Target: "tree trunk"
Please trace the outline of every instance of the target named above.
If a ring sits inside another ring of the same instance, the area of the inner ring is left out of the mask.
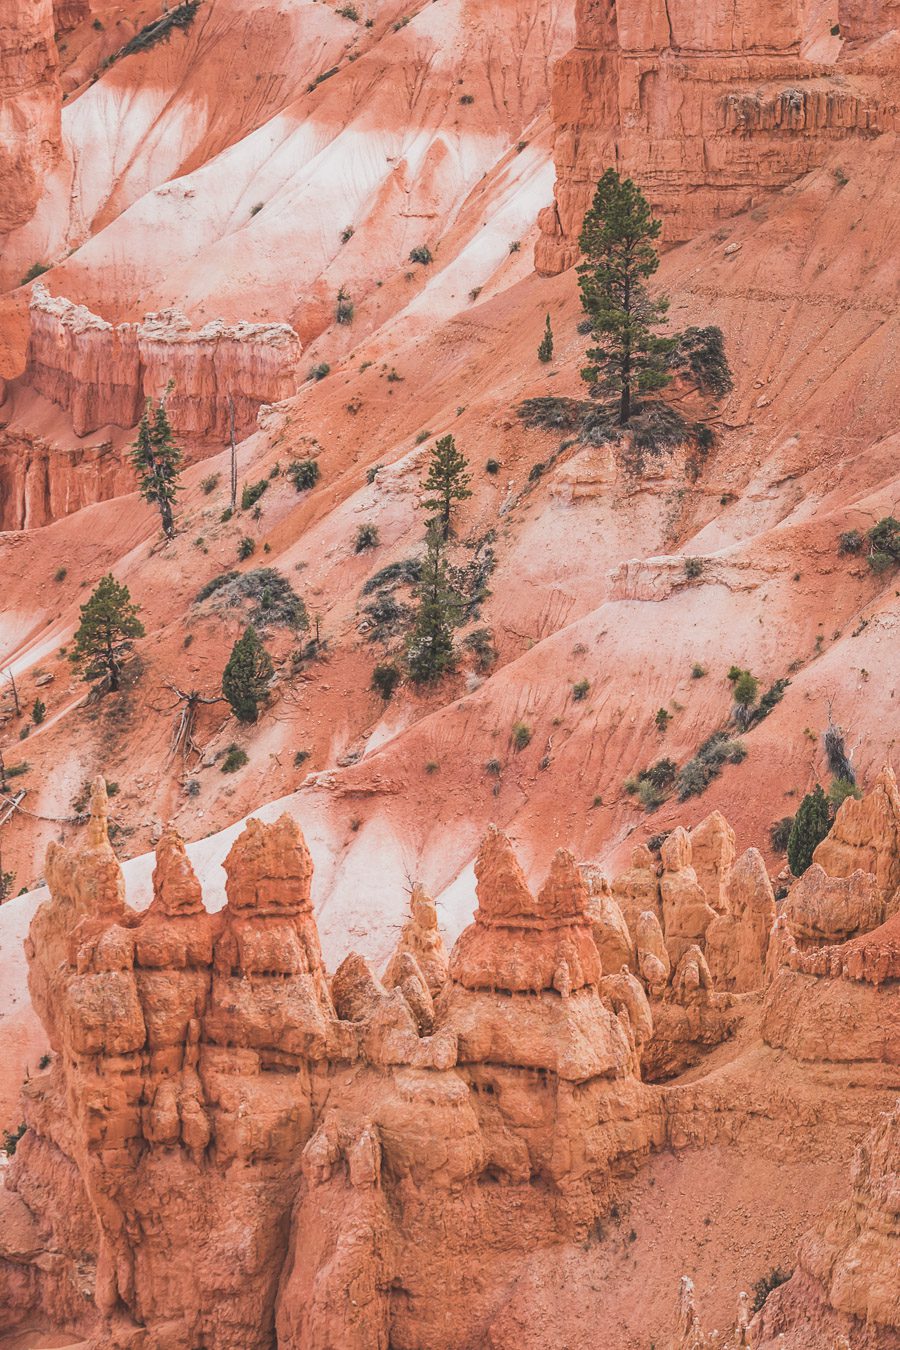
[[[236,509],[237,475],[234,408],[233,396],[229,393],[228,397],[229,405],[230,437],[230,508],[233,514]]]
[[[174,537],[174,521],[171,503],[165,498],[161,498],[159,503],[163,530],[166,537],[170,539]]]

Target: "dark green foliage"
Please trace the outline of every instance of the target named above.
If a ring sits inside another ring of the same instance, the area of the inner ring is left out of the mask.
[[[485,471],[491,475],[496,475],[499,471],[501,467],[500,462],[490,457],[485,464]]]
[[[320,476],[320,470],[318,462],[313,459],[304,459],[291,462],[287,472],[298,493],[312,488],[318,483]]]
[[[3,1131],[3,1149],[10,1158],[15,1154],[18,1143],[24,1135],[27,1127],[24,1121],[14,1131],[6,1130]]]
[[[459,103],[465,106],[472,105],[475,100],[473,95],[469,94],[464,94],[460,96]]]
[[[0,870],[0,904],[9,899],[13,892],[15,877],[13,872]]]
[[[675,345],[674,339],[660,337],[653,331],[662,324],[669,304],[665,298],[651,299],[645,283],[658,269],[659,261],[654,241],[659,237],[662,222],[652,217],[650,206],[631,179],[622,180],[614,170],[608,169],[599,181],[591,208],[585,216],[579,241],[584,260],[577,269],[583,309],[590,320],[593,345],[586,353],[588,363],[581,372],[584,380],[597,392],[614,396],[618,402],[618,425],[629,425],[634,395],[663,388],[672,378],[666,362]]]
[[[882,519],[866,533],[870,547],[867,561],[870,567],[875,573],[880,573],[900,563],[900,520],[890,516]]]
[[[817,784],[814,790],[803,798],[793,822],[787,846],[788,863],[794,876],[799,877],[805,872],[811,863],[814,850],[829,832],[831,821],[827,799],[821,785]]]
[[[771,1292],[776,1288],[785,1283],[791,1278],[792,1272],[783,1270],[776,1266],[765,1276],[753,1284],[754,1296],[751,1307],[751,1313],[755,1314],[761,1310]]]
[[[346,4],[336,9],[335,13],[340,16],[355,22],[359,22],[359,14],[354,5]]]
[[[855,785],[856,776],[846,750],[843,732],[840,727],[829,721],[823,740],[830,771],[837,778]]]
[[[245,511],[251,509],[256,504],[267,489],[269,485],[269,479],[265,478],[260,480],[253,484],[245,484],[242,489],[241,498],[241,510]]]
[[[365,606],[363,611],[367,622],[367,637],[370,642],[386,642],[390,637],[407,630],[414,614],[411,607],[395,599],[391,592],[379,594],[370,604]]]
[[[544,332],[537,351],[538,359],[543,363],[549,363],[553,358],[554,341],[549,312],[546,316]]]
[[[401,584],[412,586],[419,582],[422,570],[421,559],[411,558],[394,562],[381,569],[366,581],[362,589],[362,595],[369,595],[376,591]]]
[[[546,396],[524,400],[517,408],[517,414],[527,427],[551,430],[568,431],[579,427],[592,405],[585,401],[564,397]]]
[[[462,645],[474,654],[476,670],[482,674],[486,674],[497,660],[497,652],[494,646],[492,629],[487,628],[480,628],[467,635]]]
[[[640,781],[649,781],[653,787],[659,790],[667,789],[674,783],[677,772],[677,765],[671,758],[663,757],[638,775]]]
[[[707,670],[701,663],[696,662],[692,665],[691,676],[694,679],[699,679],[705,677]]]
[[[49,1065],[51,1061],[51,1056],[49,1053],[45,1053],[40,1056],[38,1067],[41,1071],[45,1070]]]
[[[248,536],[243,536],[238,543],[237,551],[239,560],[243,561],[250,557],[255,552],[256,544],[252,537]]]
[[[307,749],[300,749],[295,753],[293,762],[295,767],[300,768],[310,758],[311,752]]]
[[[528,482],[533,482],[538,481],[545,471],[547,466],[544,462],[538,462],[533,465],[529,471],[528,478]]]
[[[23,285],[27,284],[50,270],[49,265],[39,262],[35,262],[28,270],[22,278],[20,284]]]
[[[188,29],[194,18],[201,0],[187,0],[143,28],[108,60],[108,64],[137,52],[148,50],[167,37],[176,29]]]
[[[221,475],[218,473],[214,473],[201,480],[201,489],[205,495],[210,495],[218,485]]]
[[[303,630],[308,629],[309,621],[306,607],[287,579],[276,568],[256,568],[243,573],[232,570],[213,578],[198,592],[194,603],[201,603],[213,596],[217,597],[215,608],[221,610],[241,608],[250,603],[244,614],[248,623],[259,629],[280,626]]]
[[[127,586],[119,585],[110,573],[101,579],[87,603],[80,608],[81,618],[69,659],[87,681],[99,681],[112,692],[119,690],[124,659],[132,650],[134,640],[145,635],[145,629],[138,617],[140,607],[132,602]]]
[[[366,471],[366,478],[367,484],[371,485],[375,480],[379,471],[384,466],[380,465],[370,466]]]
[[[239,722],[256,723],[260,705],[267,697],[268,686],[274,672],[272,661],[253,626],[249,625],[240,639],[235,643],[223,673],[222,692]]]
[[[181,449],[175,445],[163,398],[155,404],[148,398],[139,426],[137,439],[131,449],[131,459],[137,475],[140,495],[149,503],[156,505],[160,513],[163,531],[168,538],[174,537],[174,502],[179,489],[179,481],[183,457]]]
[[[593,408],[585,417],[582,424],[580,438],[583,442],[597,446],[621,441],[626,434],[630,436],[639,466],[644,454],[658,454],[685,444],[694,445],[699,450],[709,449],[711,433],[703,423],[687,421],[679,410],[659,399],[636,402],[632,399],[630,420],[626,433],[620,424],[616,406],[608,402]]]
[[[54,574],[54,582],[60,583],[66,579],[67,573],[67,567],[59,567]]]
[[[245,751],[233,742],[227,749],[221,765],[221,772],[226,773],[232,773],[237,771],[248,763],[248,757]]]
[[[515,751],[522,751],[530,742],[533,734],[531,729],[525,722],[519,721],[513,725],[511,736],[511,743]]]
[[[573,701],[582,701],[586,698],[590,688],[590,683],[585,677],[573,685],[572,692]]]
[[[748,722],[748,726],[754,726],[764,719],[782,699],[786,690],[790,685],[791,681],[786,678],[780,678],[774,682],[762,697],[756,707],[750,710]]]
[[[407,663],[411,679],[418,684],[435,681],[455,669],[456,659],[452,637],[454,597],[449,583],[443,542],[440,530],[429,530],[427,553],[422,563],[417,589],[418,607],[407,648]]]
[[[359,526],[355,539],[355,553],[359,553],[373,549],[379,545],[379,532],[377,526],[370,524],[364,524]]]
[[[330,372],[331,366],[327,361],[322,361],[310,368],[308,378],[317,381],[324,379]]]
[[[756,700],[758,694],[759,682],[757,678],[753,676],[749,670],[743,670],[734,682],[734,699],[736,704],[744,708],[749,708]]]
[[[39,725],[44,721],[46,713],[46,705],[38,696],[35,700],[32,710],[32,720],[35,725]]]
[[[858,554],[862,549],[864,540],[861,532],[855,528],[844,532],[839,535],[839,554],[846,555]]]
[[[675,374],[684,376],[692,382],[700,393],[717,397],[725,396],[733,387],[733,380],[725,352],[723,334],[719,328],[711,326],[702,328],[691,326],[678,335],[674,346],[667,357],[667,366]]]
[[[5,775],[7,780],[21,776],[27,773],[30,769],[30,765],[27,761],[23,761],[18,764],[7,766],[5,770]]]
[[[660,707],[656,713],[654,719],[657,730],[664,732],[667,728],[672,715],[665,707]]]
[[[707,739],[698,749],[696,755],[682,767],[678,775],[677,782],[678,799],[683,802],[693,796],[702,794],[709,785],[721,772],[724,765],[740,763],[746,756],[746,750],[742,743],[729,737],[727,732],[720,730]]]
[[[424,245],[413,247],[409,255],[409,260],[412,262],[427,265],[431,263],[433,259],[430,249]]]
[[[401,670],[393,663],[381,663],[374,667],[371,679],[371,688],[376,692],[386,701],[390,700],[401,679]]]
[[[689,557],[684,560],[684,566],[685,576],[689,579],[697,579],[702,573],[704,564],[702,559],[694,557]]]
[[[467,471],[467,462],[463,454],[457,449],[454,437],[450,433],[438,439],[431,450],[428,471],[423,486],[425,493],[421,506],[434,513],[428,518],[428,527],[437,529],[445,542],[449,537],[452,511],[455,504],[470,497],[472,493],[468,486],[472,476]]]
[[[786,816],[773,823],[770,828],[770,840],[773,851],[779,854],[784,854],[787,848],[794,817]]]
[[[490,776],[499,777],[502,771],[502,766],[499,759],[493,758],[484,763],[484,772]]]
[[[335,66],[323,72],[312,82],[307,87],[307,92],[311,92],[315,90],[318,85],[330,78],[338,72],[339,67]]]

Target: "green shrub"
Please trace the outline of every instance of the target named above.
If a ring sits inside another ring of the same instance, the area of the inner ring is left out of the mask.
[[[348,226],[341,231],[340,240],[342,244],[346,244],[353,236],[355,232],[354,227]]]
[[[222,693],[238,720],[245,723],[256,723],[260,705],[268,699],[268,687],[274,673],[272,660],[252,625],[248,625],[243,634],[234,644],[222,675]]]
[[[384,466],[378,463],[377,465],[369,467],[366,472],[366,480],[369,485],[373,484],[379,471]]]
[[[692,664],[691,677],[694,679],[699,679],[705,677],[708,669],[698,662]]]
[[[770,840],[773,851],[779,854],[785,854],[794,818],[790,816],[785,816],[772,824],[770,828]]]
[[[427,265],[433,261],[433,257],[429,248],[425,245],[420,245],[413,248],[408,256],[411,262]]]
[[[309,490],[318,483],[320,476],[320,470],[318,462],[313,459],[305,459],[292,462],[287,472],[298,492]]]
[[[250,216],[254,217],[261,212],[265,203],[259,202],[253,205],[250,210]]]
[[[356,9],[353,5],[347,4],[336,9],[335,13],[339,16],[355,22],[359,22],[359,15]]]
[[[5,770],[5,775],[8,780],[24,775],[30,770],[30,765],[26,760],[14,765],[7,766]]]
[[[33,723],[38,726],[44,721],[46,713],[46,705],[38,696],[33,705],[31,714]]]
[[[493,777],[499,777],[502,771],[502,766],[500,760],[496,758],[492,758],[487,761],[484,766],[485,773]]]
[[[900,520],[890,516],[884,518],[868,531],[867,536],[870,547],[867,561],[873,572],[880,573],[900,563]]]
[[[256,544],[252,537],[245,536],[240,539],[237,548],[238,559],[242,561],[250,557],[255,552]]]
[[[39,262],[35,262],[28,270],[22,278],[20,284],[23,285],[27,284],[43,274],[50,270],[49,265]]]
[[[241,510],[245,511],[251,509],[258,501],[269,486],[269,478],[258,480],[255,484],[245,484],[242,489],[241,500]]]
[[[678,799],[683,802],[696,795],[701,795],[715,777],[719,776],[724,765],[740,763],[746,756],[746,750],[741,741],[730,738],[727,732],[720,730],[708,738],[698,749],[694,757],[683,766],[678,775],[677,782]]]
[[[309,371],[308,378],[317,381],[324,379],[330,372],[331,366],[327,361],[322,361],[313,366]]]
[[[749,708],[756,700],[758,694],[759,682],[748,670],[743,670],[734,682],[734,697],[735,703],[744,708]]]
[[[519,721],[514,724],[511,733],[511,742],[515,751],[520,751],[527,747],[532,738],[532,730],[526,723]]]
[[[65,580],[67,573],[67,568],[63,567],[59,567],[54,574],[54,582],[60,583]]]
[[[501,467],[500,462],[490,457],[485,464],[485,471],[491,475],[496,475],[499,471]]]
[[[590,688],[590,683],[585,677],[573,685],[572,692],[572,697],[574,701],[582,701],[586,698]]]
[[[689,579],[696,579],[702,574],[704,563],[702,559],[694,557],[689,557],[684,559],[684,568],[685,576]]]
[[[660,707],[656,713],[654,719],[657,730],[661,732],[665,732],[671,719],[671,714],[665,707]]]
[[[469,94],[463,94],[458,101],[465,106],[472,105],[475,100],[473,95]]]
[[[846,555],[858,554],[862,549],[864,541],[862,533],[856,529],[843,532],[839,535],[839,554]]]
[[[354,312],[354,304],[342,287],[338,291],[335,314],[336,322],[341,325],[348,325],[352,323]]]
[[[200,485],[202,490],[205,495],[210,495],[218,485],[221,475],[218,473],[214,473],[202,479]]]
[[[311,752],[307,749],[301,749],[295,752],[293,763],[295,767],[300,768],[311,757]]]
[[[474,654],[476,669],[480,674],[485,674],[492,668],[497,658],[497,652],[494,646],[492,629],[487,628],[479,628],[471,633],[464,639],[463,646]]]
[[[646,779],[638,784],[638,796],[641,803],[647,813],[650,813],[657,809],[664,799],[663,794],[650,781]]]
[[[248,757],[245,751],[233,742],[227,749],[221,765],[221,772],[226,773],[232,773],[237,771],[248,763]]]
[[[3,1149],[6,1153],[8,1157],[12,1157],[15,1153],[19,1142],[24,1135],[26,1130],[26,1125],[23,1121],[14,1131],[6,1130],[3,1131]]]
[[[372,673],[371,682],[371,688],[376,692],[386,701],[390,700],[401,680],[401,672],[395,663],[383,663],[375,666]]]
[[[361,524],[358,529],[355,538],[354,550],[358,554],[376,548],[379,543],[379,530],[374,524]]]
[[[690,326],[681,333],[667,359],[667,364],[670,370],[689,379],[701,393],[718,397],[730,392],[733,387],[733,381],[725,352],[723,335],[721,329],[711,326],[701,328]]]
[[[858,800],[862,798],[862,793],[856,783],[844,778],[837,777],[832,779],[827,796],[832,815],[835,816],[840,807],[848,797]]]

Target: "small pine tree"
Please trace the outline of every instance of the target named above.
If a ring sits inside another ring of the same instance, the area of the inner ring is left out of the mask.
[[[182,451],[175,444],[165,405],[165,396],[154,406],[152,399],[148,399],[138,430],[138,437],[132,448],[132,461],[138,477],[140,495],[148,502],[156,505],[159,509],[163,531],[167,538],[173,538],[175,531],[173,510],[183,458]],[[165,394],[172,389],[171,381]]]
[[[44,721],[46,713],[46,704],[37,696],[32,709],[32,720],[35,725],[39,725]]]
[[[552,359],[553,355],[554,343],[550,317],[549,312],[546,317],[544,334],[537,350],[538,359],[543,363],[549,363]]]
[[[132,650],[134,639],[145,636],[145,629],[138,617],[141,608],[132,601],[127,586],[119,585],[110,573],[101,579],[85,605],[81,606],[81,622],[76,632],[70,659],[86,681],[104,681],[110,691],[119,690],[124,657]]]
[[[749,670],[742,670],[735,682],[733,691],[735,703],[744,708],[749,708],[756,700],[760,681],[753,676]]]
[[[654,242],[660,234],[661,222],[652,216],[649,204],[631,179],[622,180],[614,170],[608,168],[598,183],[592,206],[585,217],[579,242],[585,260],[577,268],[582,305],[589,320],[595,345],[586,352],[589,364],[580,372],[587,383],[619,398],[619,425],[627,426],[633,412],[634,394],[662,388],[672,379],[665,362],[677,339],[659,337],[652,331],[664,321],[668,306],[667,298],[651,299],[644,282],[657,271],[659,260]]]
[[[827,835],[830,828],[829,804],[821,785],[817,784],[813,792],[807,794],[801,803],[793,822],[787,845],[787,855],[790,868],[795,877],[800,877],[811,864],[814,850]]]
[[[443,539],[439,530],[434,528],[429,531],[427,553],[422,565],[417,589],[419,605],[407,649],[407,661],[410,677],[416,683],[425,683],[437,680],[454,668],[456,663],[452,634],[452,614],[453,598],[447,574],[447,565],[443,550]]]
[[[247,723],[257,722],[260,703],[266,699],[268,686],[274,671],[272,660],[254,628],[251,624],[235,643],[223,673],[222,682],[222,692],[238,720]]]
[[[435,513],[427,521],[430,529],[438,528],[444,542],[449,537],[453,505],[472,496],[468,485],[472,476],[466,472],[467,462],[464,456],[456,447],[454,437],[449,434],[438,439],[432,448],[428,472],[423,486],[427,495],[423,500],[422,506]]]

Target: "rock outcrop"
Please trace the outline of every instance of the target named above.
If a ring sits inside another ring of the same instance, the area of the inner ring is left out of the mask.
[[[731,870],[723,898],[724,913],[713,919],[706,931],[706,956],[717,988],[747,993],[764,985],[766,958],[770,933],[776,918],[776,906],[773,891],[763,859],[758,850],[751,848],[744,853]]]
[[[173,428],[179,433],[224,438],[229,431],[232,401],[236,432],[245,435],[254,425],[259,406],[286,398],[296,390],[301,341],[287,324],[228,324],[216,319],[195,330],[186,316],[175,309],[147,315],[141,323],[113,324],[62,297],[52,297],[43,283],[34,284],[30,309],[31,325],[24,382],[69,413],[76,435],[84,437],[109,424],[128,428],[137,423],[147,397],[160,397],[170,380],[175,383],[166,403]]]
[[[894,772],[890,767],[884,767],[878,775],[871,790],[860,800],[849,797],[842,803],[829,834],[816,848],[812,858],[830,877],[849,878],[858,871],[872,874],[883,901],[892,908],[900,907],[900,793]]]
[[[61,94],[58,75],[58,57],[54,37],[54,7],[51,0],[8,0],[0,18],[0,184],[0,237],[30,220],[40,197],[45,173],[56,163],[61,151]],[[0,276],[0,290],[15,284],[20,278]]]
[[[557,65],[553,94],[557,177],[554,203],[538,218],[542,233],[535,252],[537,269],[547,274],[564,270],[576,261],[578,232],[598,178],[608,166],[634,177],[662,217],[665,239],[682,241],[823,163],[835,145],[896,126],[895,100],[879,81],[878,49],[871,60],[846,39],[872,39],[892,28],[891,6],[874,0],[846,0],[847,32],[843,19],[829,31],[817,6],[801,2],[761,10],[750,3],[701,8],[687,0],[619,0],[619,4],[582,1],[576,6],[576,44]]]
[[[665,840],[661,849],[663,869],[660,885],[666,945],[672,962],[677,962],[689,947],[696,944],[703,948],[707,929],[716,916],[716,912],[709,903],[692,864],[692,849],[690,837],[685,829],[678,826]]]

